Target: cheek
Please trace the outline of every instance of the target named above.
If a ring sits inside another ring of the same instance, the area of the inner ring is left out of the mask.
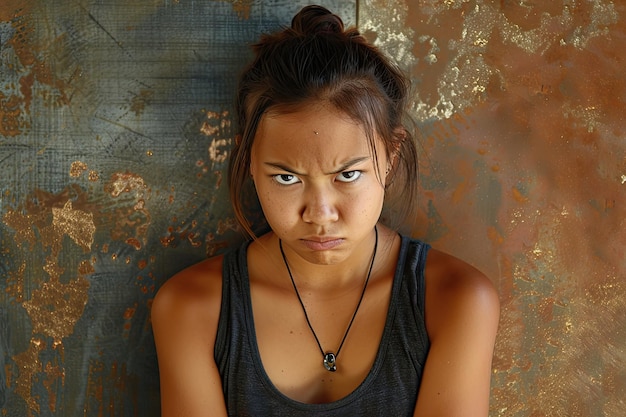
[[[342,210],[345,217],[349,217],[358,221],[359,221],[371,218],[378,219],[382,210],[384,199],[384,190],[377,185],[374,185],[371,190],[362,192],[356,193],[347,198]]]
[[[263,185],[259,184],[259,188],[257,188],[257,194],[265,217],[268,222],[273,228],[279,225],[288,223],[293,216],[294,208],[294,204],[292,200],[278,197],[275,193],[269,192]]]

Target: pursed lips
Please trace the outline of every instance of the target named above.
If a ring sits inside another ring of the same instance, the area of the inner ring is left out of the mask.
[[[340,245],[344,240],[343,238],[333,237],[312,236],[305,238],[301,239],[301,242],[307,247],[312,250],[320,251],[323,250],[329,250],[334,248]]]

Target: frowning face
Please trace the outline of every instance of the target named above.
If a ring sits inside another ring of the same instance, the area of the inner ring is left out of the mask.
[[[292,113],[271,113],[264,115],[258,128],[252,148],[250,169],[265,218],[275,234],[282,240],[284,246],[310,262],[321,264],[334,264],[343,261],[355,251],[362,250],[370,254],[372,233],[382,211],[384,196],[385,168],[389,165],[382,144],[377,142],[377,157],[373,154],[362,126],[329,105],[314,104]]]

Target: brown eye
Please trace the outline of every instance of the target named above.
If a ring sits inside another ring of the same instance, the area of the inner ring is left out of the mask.
[[[273,177],[275,181],[282,185],[291,185],[300,182],[299,178],[297,176],[289,174],[278,174]]]
[[[362,174],[362,172],[358,170],[354,170],[352,171],[345,171],[341,173],[336,177],[338,181],[345,182],[352,182],[357,180]]]

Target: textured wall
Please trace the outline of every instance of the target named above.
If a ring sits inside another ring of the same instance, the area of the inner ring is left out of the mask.
[[[496,349],[492,396],[492,416],[626,416],[626,83],[624,53],[626,46],[626,8],[623,1],[387,1],[367,0],[361,7],[360,26],[412,71],[415,87],[414,114],[424,131],[421,182],[423,190],[421,226],[416,234],[478,266],[492,277],[500,289],[503,311]]]
[[[286,22],[304,1],[121,1],[4,0],[0,6],[0,242],[0,413],[9,416],[158,416],[158,378],[149,318],[150,302],[160,284],[177,270],[219,251],[238,239],[226,197],[225,167],[232,136],[232,100],[237,72],[248,57],[245,45],[264,31]],[[491,416],[626,416],[626,260],[625,248],[626,176],[626,82],[623,53],[626,48],[626,9],[617,1],[361,1],[322,1],[346,17],[411,71],[415,85],[413,114],[423,133],[421,223],[414,233],[482,268],[500,288],[503,308],[493,379]]]
[[[304,2],[284,1],[126,1],[0,0],[0,277],[0,350],[3,360],[0,370],[0,416],[157,416],[159,408],[157,367],[149,317],[150,303],[159,285],[177,271],[210,255],[236,240],[224,181],[227,155],[232,138],[232,105],[237,74],[250,54],[246,46],[262,33],[288,21]],[[324,2],[355,21],[355,2]]]

